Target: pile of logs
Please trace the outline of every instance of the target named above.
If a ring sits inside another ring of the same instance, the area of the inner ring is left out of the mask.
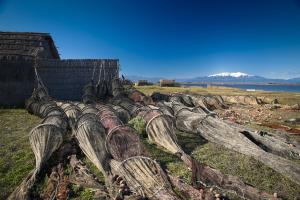
[[[140,198],[177,200],[183,198],[175,193],[173,189],[177,188],[183,194],[184,198],[200,199],[214,199],[211,192],[204,192],[195,188],[199,186],[205,188],[205,182],[228,191],[234,191],[243,198],[253,199],[272,198],[272,195],[263,192],[245,183],[237,177],[223,174],[219,171],[196,161],[182,149],[176,136],[176,129],[193,134],[199,134],[207,140],[259,160],[300,185],[300,167],[292,161],[285,158],[300,159],[300,144],[290,140],[284,135],[277,135],[267,132],[259,132],[248,129],[240,125],[219,119],[212,110],[228,108],[225,101],[249,104],[260,104],[260,100],[250,97],[238,97],[230,98],[218,96],[200,96],[177,94],[170,95],[155,93],[150,97],[136,90],[129,90],[125,91],[120,80],[116,79],[112,82],[113,98],[105,103],[97,99],[95,87],[91,81],[83,90],[82,102],[55,101],[49,97],[46,87],[39,85],[34,92],[31,98],[26,101],[26,107],[29,112],[42,118],[42,123],[31,130],[29,138],[36,160],[36,167],[11,195],[9,199],[31,199],[30,192],[47,161],[57,151],[58,161],[53,163],[48,182],[43,192],[40,196],[44,199],[68,199],[70,183],[96,189],[99,198],[122,199],[130,196],[136,199]],[[146,125],[146,132],[150,141],[180,158],[192,172],[192,182],[194,187],[185,183],[165,172],[158,162],[152,159],[141,141],[135,129],[126,124],[130,119],[136,117],[143,119]],[[80,151],[101,171],[104,177],[105,186],[99,183],[78,157]],[[72,169],[72,173],[67,176],[64,171],[67,162]],[[216,199],[222,198],[219,194]]]
[[[226,95],[222,96],[223,99],[228,102],[233,103],[239,103],[249,105],[259,105],[264,103],[263,100],[254,96],[248,95],[244,95],[228,96],[224,96]]]

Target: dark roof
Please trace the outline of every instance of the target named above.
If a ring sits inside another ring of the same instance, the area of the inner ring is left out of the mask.
[[[43,58],[47,58],[58,59],[60,58],[58,52],[56,48],[53,40],[49,33],[45,33],[23,32],[0,32],[0,59],[14,60],[21,59],[33,59],[38,49],[40,49],[38,57]]]

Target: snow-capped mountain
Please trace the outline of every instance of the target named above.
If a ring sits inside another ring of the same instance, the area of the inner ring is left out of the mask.
[[[183,80],[183,82],[194,82],[221,83],[230,83],[228,82],[235,83],[256,83],[267,82],[270,80],[265,78],[264,77],[252,75],[246,73],[240,72],[221,72],[223,73],[214,74],[207,76],[198,77],[190,79]]]
[[[208,83],[242,83],[246,84],[247,83],[258,83],[262,84],[271,83],[296,84],[295,83],[299,84],[300,82],[300,78],[295,78],[286,80],[282,79],[274,79],[266,78],[261,76],[246,74],[248,73],[238,72],[221,72],[223,73],[219,73],[206,76],[201,76],[193,78],[180,78],[175,80],[178,82],[187,82]],[[154,83],[158,82],[161,79],[166,79],[162,77],[153,77],[131,76],[127,76],[125,77],[133,81],[142,80],[147,80]]]
[[[235,78],[242,77],[247,77],[252,76],[254,75],[245,74],[247,73],[237,72],[231,72],[233,73],[229,72],[224,72],[220,73],[207,76],[209,77],[237,77]]]

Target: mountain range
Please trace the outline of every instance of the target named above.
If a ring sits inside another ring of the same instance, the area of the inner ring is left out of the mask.
[[[242,72],[221,72],[223,73],[214,74],[207,76],[201,76],[193,78],[184,78],[174,79],[178,82],[187,82],[208,83],[244,83],[244,84],[248,83],[269,84],[300,84],[300,77],[298,78],[286,79],[275,79],[267,78],[260,76],[247,74]],[[131,80],[135,82],[135,81],[142,80],[146,80],[150,82],[156,83],[157,82],[161,79],[166,79],[163,77],[153,77],[133,76],[126,76],[126,78]]]

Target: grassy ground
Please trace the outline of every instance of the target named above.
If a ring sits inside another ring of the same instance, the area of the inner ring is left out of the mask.
[[[34,156],[29,144],[28,135],[30,131],[40,120],[39,118],[32,115],[28,114],[26,110],[22,109],[0,109],[0,199],[5,199],[14,189],[22,180],[34,166]]]
[[[262,190],[270,193],[277,192],[286,199],[293,199],[300,196],[300,186],[294,183],[263,164],[251,158],[229,150],[217,145],[208,142],[199,136],[178,132],[178,137],[180,144],[186,152],[190,154],[196,159],[204,163],[220,170],[224,173],[238,176],[248,183]],[[30,130],[39,123],[40,119],[27,113],[24,109],[0,109],[0,199],[5,199],[26,176],[34,166],[34,156],[30,148],[28,137]],[[173,174],[180,176],[188,183],[192,174],[178,158],[164,151],[155,145],[150,143],[145,135],[144,125],[140,123],[140,121],[135,119],[132,123],[141,134],[141,138],[152,157],[158,161],[162,166]],[[146,86],[137,88],[146,93],[150,94],[155,91],[166,92],[178,92],[202,94],[212,93],[215,94],[245,94],[245,92],[240,90],[232,89],[213,88],[209,89],[203,88],[162,88],[155,86]],[[257,92],[257,95],[266,95],[278,98],[286,103],[292,104],[299,101],[300,93],[275,93]],[[75,193],[78,189],[77,199],[91,199],[91,191],[86,190],[79,191],[79,188],[72,188]],[[88,160],[84,160],[94,173],[101,179],[101,174]]]
[[[214,86],[209,88],[197,87],[161,87],[157,85],[153,85],[151,86],[136,86],[137,89],[145,93],[145,94],[150,95],[154,92],[171,93],[178,92],[190,94],[208,94],[229,95],[243,95],[247,94],[248,95],[263,96],[271,98],[276,98],[278,99],[280,103],[284,104],[293,105],[300,102],[300,93],[292,92],[276,92],[260,91],[256,91],[250,92],[243,90],[235,88],[224,87]]]
[[[262,163],[252,158],[230,150],[218,145],[208,142],[200,136],[177,131],[177,135],[180,146],[184,149],[185,152],[191,155],[197,160],[215,168],[226,174],[234,175],[239,177],[247,183],[253,185],[261,190],[272,194],[272,193],[276,192],[285,199],[293,199],[296,197],[300,197],[300,186],[292,182],[272,169],[266,166]],[[147,149],[151,154],[152,158],[156,159],[162,166],[172,174],[182,177],[187,183],[190,183],[191,173],[184,165],[182,161],[175,156],[165,151],[161,148],[155,145],[150,143],[146,136],[144,124],[138,118],[134,118],[130,122],[139,133]],[[239,199],[238,197],[230,193],[226,194],[233,199]]]

